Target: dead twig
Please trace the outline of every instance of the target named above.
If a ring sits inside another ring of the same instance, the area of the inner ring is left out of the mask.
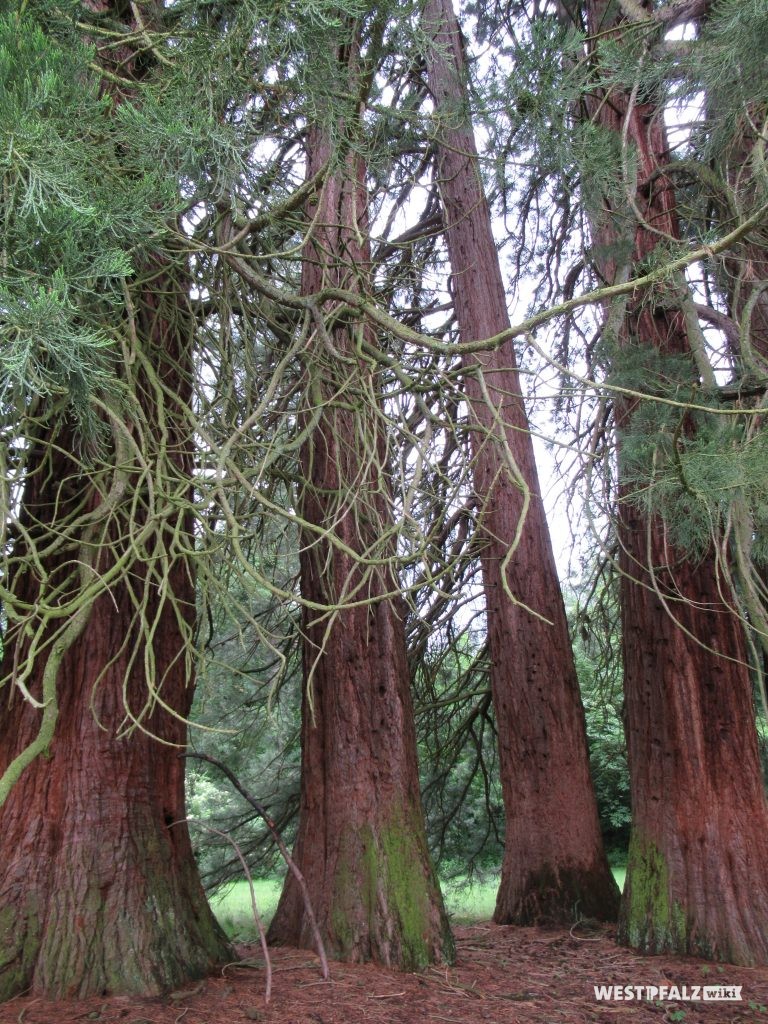
[[[275,824],[261,803],[256,800],[227,766],[212,756],[195,752],[182,752],[178,756],[184,758],[194,758],[214,765],[226,776],[235,788],[251,805],[263,819],[274,839],[282,856],[300,888],[308,920],[314,937],[318,955],[320,959],[323,979],[328,980],[330,976],[329,966],[323,942],[312,906],[306,882],[303,875],[291,856]]]
[[[187,818],[187,823],[196,825],[211,833],[221,837],[231,844],[242,866],[248,883],[251,901],[252,912],[259,934],[262,951],[265,959],[265,1003],[269,1003],[271,997],[272,979],[272,966],[266,940],[266,936],[257,905],[252,877],[249,868],[240,848],[233,838],[226,833],[198,820]]]

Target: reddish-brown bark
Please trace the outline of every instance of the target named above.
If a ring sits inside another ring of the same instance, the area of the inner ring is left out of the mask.
[[[384,540],[391,526],[384,431],[375,410],[375,379],[355,350],[357,332],[369,332],[369,326],[344,319],[325,342],[316,324],[307,359],[305,423],[317,416],[302,452],[301,515],[310,526],[302,534],[301,593],[307,603],[303,613],[305,694],[303,700],[300,826],[293,856],[305,877],[321,932],[331,954],[344,960],[368,960],[412,970],[452,956],[452,941],[438,885],[427,850],[419,789],[415,736],[404,632],[404,608],[386,560],[395,547]],[[328,174],[312,216],[316,218],[302,273],[302,294],[314,295],[326,284],[365,291],[370,257],[366,241],[367,203],[363,161],[350,154],[340,168]],[[311,947],[312,936],[296,880],[289,874],[270,932],[270,940]],[[332,156],[330,144],[318,129],[309,132],[308,178],[321,169]]]
[[[543,505],[513,347],[509,341],[493,351],[467,358],[466,391],[473,421],[474,485],[482,504],[483,567],[494,704],[498,723],[501,774],[506,817],[505,853],[495,915],[497,923],[569,922],[580,914],[607,920],[616,916],[619,895],[604,854],[589,766],[584,717],[563,604]],[[459,30],[450,0],[427,0],[423,21],[434,44],[428,55],[429,84],[439,121],[438,174],[452,274],[452,291],[462,342],[492,337],[509,327],[506,298],[480,175],[474,137],[466,113],[465,69]],[[482,370],[485,396],[476,371]]]
[[[37,605],[54,609],[74,596],[97,575],[105,580],[118,559],[127,559],[118,577],[92,606],[86,628],[64,653],[56,678],[59,715],[48,751],[27,767],[0,810],[0,1000],[26,990],[48,997],[120,992],[156,993],[208,972],[232,953],[209,908],[197,874],[185,819],[184,768],[176,753],[186,743],[186,724],[195,682],[188,651],[195,614],[195,583],[188,552],[194,545],[190,512],[192,457],[189,413],[192,326],[186,293],[163,256],[146,256],[142,269],[149,283],[134,289],[135,319],[131,328],[138,351],[127,352],[122,372],[142,411],[116,430],[126,444],[91,473],[79,458],[80,445],[64,414],[53,412],[33,438],[20,514],[25,532],[16,535],[9,584],[19,602],[27,601],[33,611],[5,634],[0,679],[12,680],[28,649],[27,630],[40,627]],[[4,769],[37,735],[41,714],[10,684],[0,712],[0,768]],[[134,52],[127,44],[98,50],[98,60],[127,84],[122,88],[107,76],[101,86],[121,103],[138,76]],[[43,625],[45,640],[26,685],[40,699],[46,663],[55,656],[56,618]],[[105,506],[111,509],[95,532],[84,523],[74,525],[77,512],[91,512],[96,519]],[[109,12],[110,0],[87,0],[87,8]],[[144,5],[144,23],[158,14],[156,5]],[[93,558],[92,573],[81,576],[82,559]],[[34,545],[47,552],[36,562],[29,558]],[[133,716],[141,719],[141,728],[126,728]],[[125,475],[124,488],[112,486]]]
[[[746,964],[768,962],[768,811],[761,779],[754,714],[742,625],[728,604],[727,589],[711,552],[694,560],[673,547],[659,518],[648,519],[633,501],[630,487],[621,481],[622,456],[620,448],[619,535],[626,716],[633,819],[629,862],[619,932],[623,942],[649,952],[675,951]],[[672,181],[662,173],[668,150],[661,111],[648,104],[630,104],[630,92],[614,88],[608,97],[596,94],[589,111],[603,126],[624,135],[634,150],[638,173],[633,196],[641,217],[634,226],[634,261],[648,256],[664,237],[679,238]],[[631,298],[620,341],[625,346],[648,346],[671,356],[691,353],[683,310],[673,301],[658,302],[644,295]],[[593,211],[593,233],[601,273],[610,283],[617,269],[606,255],[625,231],[629,210],[611,208],[608,200],[601,211]],[[587,5],[589,32],[622,31],[602,0]],[[632,429],[639,403],[624,401],[616,408],[620,434]]]
[[[195,579],[184,549],[193,542],[188,512],[163,505],[156,489],[163,487],[183,498],[190,486],[189,429],[177,402],[189,398],[186,339],[178,324],[184,301],[165,274],[156,278],[164,297],[146,291],[139,310],[139,332],[146,342],[145,354],[166,391],[164,417],[168,454],[162,479],[155,477],[156,530],[114,585],[95,602],[85,631],[65,654],[57,676],[59,715],[50,749],[27,768],[0,810],[0,999],[25,991],[48,997],[160,992],[208,972],[229,955],[228,945],[211,914],[197,874],[185,819],[183,764],[176,755],[184,744],[194,682],[187,649],[195,613]],[[42,559],[45,581],[28,560],[29,541],[18,535],[13,555],[13,592],[20,602],[57,604],[56,586],[64,598],[78,593],[81,531],[70,526],[76,508],[97,510],[103,497],[83,470],[72,429],[54,416],[33,447],[20,518],[32,543],[45,545],[58,535],[63,545]],[[36,736],[41,715],[9,684],[0,712],[0,770]],[[136,536],[147,525],[146,494],[132,475],[123,504],[114,510],[114,523],[94,563],[95,572],[104,574],[125,550],[125,532],[131,522]],[[0,678],[12,678],[27,649],[25,630],[11,627],[5,637]],[[152,684],[175,715],[156,707],[143,715],[149,699],[146,643],[154,658]],[[157,393],[140,373],[146,424],[158,422]],[[38,654],[28,686],[37,698],[51,647]],[[128,730],[129,715],[142,716],[142,729]],[[143,453],[157,473],[157,447]],[[145,627],[141,627],[136,610],[145,601]],[[56,622],[45,628],[51,638]],[[149,642],[145,629],[155,626]]]

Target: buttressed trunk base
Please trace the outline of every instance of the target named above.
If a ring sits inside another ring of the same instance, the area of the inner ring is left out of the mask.
[[[3,858],[0,864],[0,1001],[26,991],[45,998],[82,998],[97,994],[158,994],[206,974],[231,957],[231,951],[210,910],[201,886],[184,818],[184,767],[173,748],[137,731],[117,739],[112,724],[121,720],[124,658],[118,658],[94,690],[94,681],[122,641],[121,631],[130,621],[133,605],[124,591],[116,608],[110,595],[97,601],[85,639],[66,656],[59,675],[60,711],[51,750],[27,768],[0,811]],[[0,747],[11,759],[36,733],[40,713],[15,694],[0,720]],[[172,643],[157,653],[159,670],[170,670],[162,694],[183,715],[189,709],[186,682],[173,676],[179,650]],[[142,723],[169,742],[184,743],[185,726],[164,713],[154,713]],[[140,660],[127,689],[138,711],[144,699]],[[165,616],[166,638],[172,626]]]

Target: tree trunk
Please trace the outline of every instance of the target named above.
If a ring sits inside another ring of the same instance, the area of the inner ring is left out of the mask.
[[[11,559],[11,583],[17,612],[25,603],[33,609],[10,626],[5,636],[0,678],[17,678],[29,651],[29,630],[39,629],[44,641],[26,685],[39,700],[46,668],[62,653],[56,680],[59,714],[47,753],[27,766],[0,811],[0,1000],[25,991],[52,998],[118,993],[152,994],[170,989],[208,972],[232,955],[202,892],[185,822],[184,766],[176,754],[186,743],[186,723],[194,687],[188,649],[195,616],[195,580],[186,550],[192,543],[191,521],[182,501],[190,496],[190,437],[183,407],[189,398],[187,321],[177,326],[185,300],[166,273],[153,279],[161,298],[148,291],[139,303],[139,336],[148,340],[144,352],[165,392],[162,418],[157,394],[144,374],[137,375],[145,428],[163,418],[169,455],[166,464],[146,433],[142,455],[154,475],[154,507],[146,486],[124,461],[118,470],[129,480],[122,501],[115,503],[102,536],[86,533],[80,514],[96,511],[107,501],[97,473],[89,475],[80,460],[72,429],[55,413],[30,454],[21,517],[24,532],[17,535]],[[84,632],[67,646],[55,619],[43,620],[66,600],[83,596],[78,563],[94,550],[93,576],[106,580],[117,558],[125,557],[128,530],[136,547],[115,581],[93,603]],[[11,684],[0,711],[0,768],[4,769],[36,736],[41,714]],[[45,550],[36,571],[32,549]],[[130,729],[131,716],[141,720],[140,727]],[[149,684],[169,711],[155,700]]]
[[[186,290],[163,255],[146,256],[141,271],[150,284],[134,286],[132,323],[123,325],[130,341],[121,370],[130,401],[111,412],[104,451],[86,452],[61,408],[33,422],[18,529],[10,554],[6,584],[11,592],[0,677],[9,687],[0,712],[0,767],[4,770],[40,736],[46,748],[23,772],[0,808],[0,999],[26,991],[48,998],[116,993],[154,994],[201,976],[232,955],[210,910],[197,874],[185,818],[183,749],[194,684],[190,653],[195,614],[192,509],[191,345],[194,331]],[[120,104],[140,76],[135,50],[127,43],[97,47],[98,60],[108,72],[101,85]],[[108,14],[112,0],[86,0],[89,9]],[[21,682],[38,702],[45,696],[45,711],[22,698]],[[152,21],[160,8],[144,5],[143,25]],[[41,737],[40,726],[55,718],[52,737]]]
[[[491,660],[491,682],[499,735],[502,784],[506,816],[505,853],[494,919],[499,923],[571,922],[580,915],[613,920],[618,910],[619,893],[605,858],[589,767],[584,714],[512,344],[508,342],[493,351],[466,358],[466,389],[473,427],[474,487],[482,505],[482,562]],[[506,298],[480,175],[473,133],[467,112],[464,59],[459,29],[450,0],[428,0],[423,17],[428,36],[434,41],[427,58],[429,82],[441,128],[438,153],[439,184],[445,213],[445,230],[452,271],[452,291],[462,342],[492,337],[509,327]]]
[[[303,703],[300,826],[293,856],[305,877],[322,936],[331,955],[349,961],[372,960],[411,971],[452,956],[454,951],[442,899],[427,849],[419,788],[415,735],[404,632],[404,609],[388,559],[395,554],[387,480],[385,427],[378,415],[375,377],[355,351],[355,338],[371,328],[348,318],[325,331],[319,310],[307,358],[305,425],[312,429],[302,452],[301,515],[306,523],[301,546],[305,685]],[[312,217],[316,218],[302,273],[302,294],[310,296],[327,284],[358,290],[368,289],[367,198],[362,160],[350,153],[340,168],[329,173]],[[313,944],[298,886],[289,873],[270,932],[270,940],[304,946]],[[308,178],[332,158],[331,145],[317,128],[309,132]]]
[[[752,697],[741,624],[725,603],[712,556],[693,563],[670,548],[660,522],[650,523],[626,502],[622,506],[619,523],[623,550],[621,591],[627,734],[633,816],[629,858],[620,925],[620,941],[643,951],[680,953],[744,964],[768,963],[768,817],[761,775]]]
[[[659,517],[648,518],[635,501],[636,491],[624,478],[621,439],[633,427],[644,403],[623,401],[616,409],[619,432],[619,536],[626,721],[633,818],[629,861],[620,921],[620,940],[643,951],[689,954],[747,964],[768,963],[768,809],[762,787],[754,712],[742,624],[733,612],[712,551],[694,560],[674,548]],[[662,172],[668,151],[662,111],[648,103],[631,103],[631,93],[614,87],[608,98],[595,89],[588,111],[606,128],[625,135],[635,155],[626,164],[637,169],[632,193],[639,217],[632,226],[634,262],[646,258],[664,238],[679,238],[673,184]],[[631,297],[619,340],[623,347],[650,347],[668,356],[692,354],[686,327],[686,291],[681,285],[662,302],[646,294]],[[600,213],[592,212],[593,236],[601,274],[610,284],[618,271],[607,254],[618,251],[617,241],[626,235],[627,206],[613,210],[607,198]],[[620,42],[621,27],[601,0],[587,5],[589,34],[615,29]]]

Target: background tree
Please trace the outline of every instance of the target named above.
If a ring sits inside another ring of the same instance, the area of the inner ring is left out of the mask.
[[[512,342],[463,358],[473,443],[475,489],[481,504],[482,560],[491,664],[491,682],[499,732],[501,777],[506,813],[505,852],[495,917],[498,923],[573,920],[574,910],[607,920],[617,912],[618,891],[605,859],[590,776],[583,713],[563,602],[548,533]],[[434,0],[425,7],[424,24],[433,44],[427,55],[428,78],[439,121],[437,170],[452,274],[452,291],[461,339],[466,342],[501,335],[509,326],[504,289],[481,180],[463,80],[466,73],[458,25],[450,3]]]
[[[661,284],[617,301],[610,310],[601,340],[613,363],[612,383],[627,389],[614,400],[618,442],[618,536],[626,716],[633,821],[619,935],[629,944],[649,951],[674,950],[748,963],[765,962],[765,916],[768,906],[764,886],[766,804],[760,772],[743,624],[737,614],[719,554],[720,523],[715,519],[695,554],[687,551],[654,502],[656,466],[672,468],[679,454],[714,423],[703,410],[695,412],[685,404],[699,387],[712,388],[714,381],[685,281],[671,274]],[[582,115],[614,151],[615,185],[609,180],[590,209],[593,260],[601,278],[610,284],[632,276],[641,262],[662,258],[681,238],[662,106],[654,92],[662,83],[644,80],[642,69],[649,42],[643,33],[633,34],[616,6],[595,1],[585,8],[589,77]],[[636,384],[647,393],[649,379],[656,394],[644,400]]]

